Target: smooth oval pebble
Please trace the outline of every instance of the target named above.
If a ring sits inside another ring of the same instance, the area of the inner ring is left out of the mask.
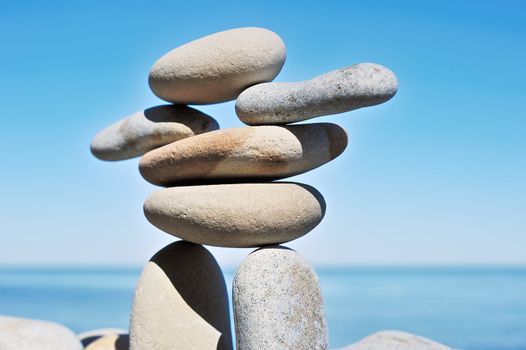
[[[452,348],[425,338],[404,332],[396,331],[382,331],[371,335],[350,346],[340,349],[341,350],[452,350]]]
[[[119,121],[103,130],[96,135],[91,144],[91,151],[94,156],[102,160],[113,161],[122,160],[140,156],[153,149],[195,135],[219,129],[217,121],[211,117],[195,109],[181,105],[163,105],[150,108],[133,114]]]
[[[53,322],[5,316],[0,316],[0,350],[82,350],[83,346],[75,334],[69,329],[62,325]]]
[[[316,123],[290,126],[266,126],[235,128],[219,130],[175,142],[145,154],[139,164],[140,173],[148,181],[155,185],[167,186],[185,183],[214,183],[237,182],[280,179],[309,171],[326,163],[340,155],[347,146],[347,135],[344,129],[335,124],[325,123]]]
[[[107,328],[108,329],[98,329],[82,333],[78,335],[78,337],[82,343],[85,350],[129,350],[129,337],[127,330]]]
[[[396,77],[390,70],[378,64],[362,63],[324,74],[307,81],[291,83],[276,82],[259,84],[248,88],[239,95],[235,105],[236,113],[241,121],[249,125],[276,124],[287,124],[326,115],[341,113],[364,107],[376,105],[385,102],[393,97],[397,93],[398,83]]]
[[[130,319],[130,350],[163,350],[174,349],[197,350],[232,350],[232,341],[227,292],[222,272],[212,254],[202,246],[182,241],[169,244],[152,257],[143,270],[136,287]]]
[[[323,300],[317,276],[314,271],[304,259],[296,251],[280,246],[262,248],[250,254],[241,264],[235,276],[233,284],[233,304],[236,334],[237,350],[312,349],[328,349],[328,332]]]
[[[252,85],[273,80],[280,71],[285,61],[286,56],[285,45],[277,34],[267,29],[254,27],[248,27],[228,30],[206,36],[179,47],[162,56],[152,67],[149,77],[149,84],[152,92],[160,98],[169,102],[187,104],[205,104],[223,102],[234,99],[245,89]]]
[[[253,184],[235,184],[191,186],[168,188],[153,193],[145,201],[144,212],[147,219],[156,227],[175,236],[195,243],[227,247],[253,247],[290,241],[306,234],[321,222],[325,212],[325,202],[320,193],[311,186],[294,183],[255,183]]]

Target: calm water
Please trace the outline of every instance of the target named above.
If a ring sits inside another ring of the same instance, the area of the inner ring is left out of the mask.
[[[378,330],[393,329],[409,331],[441,341],[457,348],[468,350],[526,350],[526,268],[343,268],[339,269],[317,269],[326,302],[331,341],[331,347],[340,347]],[[104,327],[114,327],[127,328],[130,305],[134,286],[140,273],[140,269],[0,269],[0,313],[25,317],[53,320],[64,324],[78,332]],[[225,271],[225,277],[230,287],[232,279],[232,271]]]

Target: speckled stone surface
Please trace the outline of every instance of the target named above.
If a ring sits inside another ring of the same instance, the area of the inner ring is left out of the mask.
[[[0,316],[0,350],[80,350],[84,348],[81,343],[73,332],[67,328],[57,323],[45,321],[4,316]]]
[[[258,84],[247,89],[240,94],[236,102],[236,112],[241,121],[250,125],[275,124],[284,124],[296,122],[320,116],[341,113],[364,107],[380,104],[392,98],[397,93],[398,83],[396,77],[390,70],[378,64],[362,63],[327,73],[306,81],[291,83],[278,82]]]
[[[237,346],[237,350],[312,349],[328,349],[328,335],[327,324],[321,292],[316,274],[306,261],[295,251],[279,246],[271,246],[257,250],[249,255],[242,263],[235,275],[233,286],[233,303]]]
[[[452,350],[452,348],[425,338],[404,332],[396,331],[382,331],[369,336],[354,344],[339,350]]]
[[[137,284],[133,302],[130,323],[130,350],[171,350],[175,349],[196,350],[232,350],[232,342],[227,291],[221,270],[211,253],[202,246],[182,241],[168,245],[156,254],[146,265]]]
[[[141,111],[124,118],[103,130],[95,136],[91,144],[91,153],[101,160],[115,161],[127,159],[140,156],[153,149],[195,135],[218,129],[219,125],[213,118],[195,109],[181,105],[162,105]]]
[[[153,65],[149,77],[149,85],[155,95],[162,99],[170,102],[186,104],[203,104],[223,102],[234,99],[246,88],[254,84],[273,80],[282,68],[286,58],[286,52],[284,43],[278,35],[268,29],[253,27],[247,27],[228,30],[209,35],[186,44],[175,49],[164,55]]]
[[[290,241],[306,234],[321,222],[325,212],[325,203],[320,193],[311,186],[293,183],[254,183],[252,184],[234,184],[191,186],[168,188],[153,193],[145,200],[144,213],[148,220],[156,227],[175,236],[195,243],[227,247],[253,247]]]
[[[179,141],[154,150],[144,155],[140,162],[139,169],[143,177],[153,184],[166,186],[184,183],[215,183],[272,180],[293,176],[316,168],[339,156],[347,146],[347,135],[344,129],[334,124],[324,123],[289,126],[266,126],[235,128],[215,131]]]

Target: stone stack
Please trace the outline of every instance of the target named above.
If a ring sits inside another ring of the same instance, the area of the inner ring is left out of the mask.
[[[339,156],[347,146],[347,134],[339,125],[327,123],[288,124],[330,114],[340,113],[385,102],[395,95],[398,81],[391,71],[377,64],[364,63],[333,71],[303,82],[289,83],[271,82],[281,70],[286,58],[285,45],[277,34],[263,28],[239,28],[206,36],[170,51],[155,63],[149,75],[149,84],[154,94],[171,104],[147,109],[121,120],[98,134],[91,144],[93,155],[104,160],[120,160],[142,155],[139,167],[141,175],[150,183],[165,187],[149,196],[144,203],[144,215],[154,226],[183,240],[171,244],[157,253],[144,268],[136,289],[130,321],[130,349],[135,350],[184,349],[233,349],[226,286],[220,269],[212,254],[201,245],[258,248],[243,261],[236,274],[233,286],[233,302],[237,349],[327,349],[328,333],[322,297],[315,272],[297,252],[280,245],[305,235],[320,223],[325,213],[325,201],[317,189],[305,184],[275,181],[312,170]],[[236,98],[235,111],[241,121],[249,126],[221,130],[213,118],[186,105],[207,104],[225,102]]]

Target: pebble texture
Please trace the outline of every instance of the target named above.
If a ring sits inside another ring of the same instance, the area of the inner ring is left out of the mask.
[[[132,308],[130,324],[130,350],[171,350],[175,349],[196,350],[232,350],[232,344],[227,291],[222,273],[215,259],[204,247],[184,241],[179,241],[169,245],[157,253],[144,268],[136,288]]]
[[[102,160],[113,161],[122,160],[140,156],[151,150],[170,143],[192,136],[210,131],[219,129],[218,123],[211,117],[199,111],[189,107],[180,105],[163,105],[144,110],[131,115],[108,127],[96,135],[91,144],[91,151],[93,155]]]
[[[233,286],[233,301],[237,346],[237,350],[292,349],[328,349],[328,333],[323,301],[317,277],[314,271],[309,265],[297,252],[284,247],[274,246],[259,249],[249,255],[242,263],[235,276]]]
[[[82,333],[78,335],[79,340],[80,339],[85,350],[129,350],[129,338],[127,330],[115,329],[98,329],[91,331]]]
[[[149,85],[154,94],[166,101],[185,104],[205,104],[222,102],[234,99],[246,88],[257,83],[272,81],[280,71],[285,61],[286,55],[285,45],[279,36],[273,32],[262,28],[248,27],[219,32],[196,40],[174,49],[162,57],[153,65],[149,77]]]
[[[395,331],[382,331],[369,336],[356,343],[340,350],[453,350],[449,347],[419,336],[403,332]]]
[[[369,63],[362,63],[338,70],[330,72],[307,81],[292,83],[285,83],[279,82],[258,84],[247,89],[241,93],[236,102],[236,112],[241,121],[250,125],[273,124],[284,124],[296,122],[320,116],[341,113],[364,107],[380,104],[390,99],[396,94],[398,85],[395,75],[388,69],[380,65]]]
[[[0,350],[80,350],[84,348],[75,334],[67,328],[59,324],[51,322],[3,316],[0,316]]]
[[[233,184],[192,186],[168,188],[156,192],[149,196],[144,205],[144,212],[148,220],[156,227],[175,236],[195,243],[227,247],[253,247],[290,241],[306,234],[319,224],[325,213],[325,203],[320,193],[311,186],[293,183],[257,183],[253,184]]]
[[[280,179],[309,171],[326,163],[340,155],[346,147],[348,141],[346,131],[335,124],[319,123],[291,126],[265,126],[224,129],[200,135],[173,143],[147,153],[140,161],[139,170],[146,180],[156,185],[167,186],[185,183],[214,183],[237,182]]]

